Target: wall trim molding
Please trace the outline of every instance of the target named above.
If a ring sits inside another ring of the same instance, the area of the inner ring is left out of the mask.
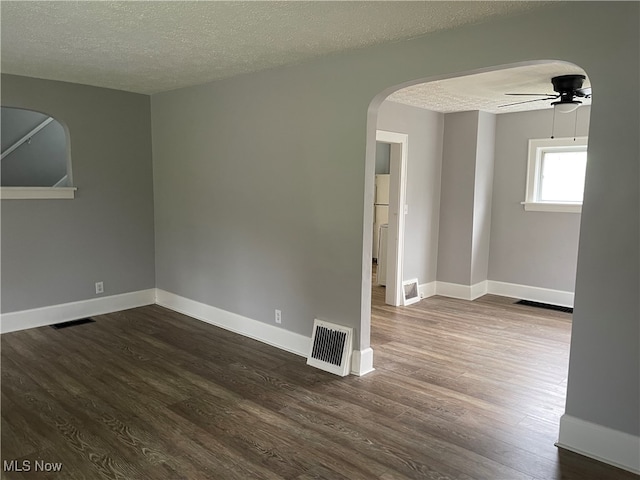
[[[473,300],[478,298],[488,293],[488,280],[483,281],[479,282],[470,286],[470,299]]]
[[[390,152],[390,164],[391,184],[389,200],[389,220],[388,224],[389,230],[387,249],[388,254],[385,297],[385,301],[389,304],[397,306],[403,306],[403,286],[402,267],[404,255],[405,221],[405,215],[400,213],[406,203],[407,191],[408,138],[409,134],[384,130],[376,130],[376,141],[388,143],[392,145]],[[397,189],[394,196],[394,181]],[[372,242],[368,235],[365,241]],[[398,214],[394,214],[396,207]]]
[[[17,199],[74,199],[75,197],[76,187],[0,187],[0,199],[4,200]]]
[[[156,289],[156,303],[161,306],[196,319],[245,336],[300,356],[307,357],[309,353],[311,344],[311,338],[271,325],[196,301],[160,289]]]
[[[354,350],[352,355],[351,364],[351,374],[359,376],[365,375],[374,371],[373,364],[373,351],[370,347],[362,350]]]
[[[556,446],[590,457],[603,462],[635,473],[640,475],[640,437],[636,436],[577,418],[570,415],[565,414],[561,417],[559,436]]]
[[[422,299],[431,297],[432,296],[436,295],[436,283],[437,282],[433,281],[428,283],[422,284],[419,285],[419,294]]]
[[[140,291],[96,298],[44,307],[0,314],[0,333],[7,333],[32,328],[40,327],[83,318],[154,304],[156,295],[156,289],[149,289]]]
[[[487,291],[492,294],[508,297],[521,299],[569,307],[573,307],[574,303],[574,293],[572,292],[537,287],[517,284],[488,280],[487,282],[488,286]]]
[[[487,281],[479,282],[473,285],[468,285],[456,284],[447,282],[437,281],[436,284],[436,295],[466,300],[473,300],[487,293]]]
[[[431,296],[436,295],[467,300],[474,300],[486,294],[493,294],[506,297],[533,301],[568,307],[573,307],[574,299],[574,292],[556,290],[538,287],[502,282],[490,280],[486,280],[472,285],[465,285],[439,281],[422,284],[419,287],[421,298],[427,298]]]
[[[262,342],[275,347],[306,358],[311,346],[311,338],[271,325],[199,302],[156,288],[146,290],[26,310],[7,313],[0,315],[0,333],[6,333],[49,325],[149,305],[157,304],[161,306],[196,319]],[[367,348],[353,351],[351,374],[361,376],[373,371],[373,349]]]

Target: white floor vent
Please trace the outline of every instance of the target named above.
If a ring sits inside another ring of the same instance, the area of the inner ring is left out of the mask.
[[[340,376],[347,376],[350,372],[353,337],[353,329],[315,319],[314,323],[312,336],[311,349],[307,360],[307,364]]]

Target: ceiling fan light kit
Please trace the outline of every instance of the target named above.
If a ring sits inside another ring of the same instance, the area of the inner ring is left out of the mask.
[[[553,102],[552,104],[554,107],[555,112],[560,113],[569,113],[575,111],[583,102],[573,100],[575,101],[563,102],[564,101]]]
[[[544,98],[523,101],[500,106],[503,107],[534,102],[554,100],[551,104],[554,110],[551,132],[551,139],[555,138],[555,118],[558,113],[565,114],[575,112],[583,102],[575,98],[591,98],[591,88],[581,88],[587,76],[580,74],[572,74],[553,77],[551,81],[554,90],[557,94],[511,93],[505,95],[518,96],[539,96]],[[577,127],[577,111],[574,122],[574,138]]]

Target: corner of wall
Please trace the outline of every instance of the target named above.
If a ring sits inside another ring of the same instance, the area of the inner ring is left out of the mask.
[[[559,436],[557,446],[626,470],[640,475],[640,437],[615,430],[565,414],[561,418]]]

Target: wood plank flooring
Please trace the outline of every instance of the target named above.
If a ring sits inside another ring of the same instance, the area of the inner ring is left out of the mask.
[[[383,288],[373,287],[372,336],[376,371],[366,376],[340,378],[306,366],[304,359],[156,306],[95,317],[96,322],[58,330],[46,327],[2,335],[2,375],[2,460],[31,466],[31,472],[3,472],[1,479],[328,479],[413,479],[566,480],[638,479],[635,475],[553,447],[564,406],[571,315],[514,305],[511,300],[488,296],[471,303],[436,296],[409,307],[393,308],[383,305]],[[35,460],[63,463],[61,473],[35,472]]]

